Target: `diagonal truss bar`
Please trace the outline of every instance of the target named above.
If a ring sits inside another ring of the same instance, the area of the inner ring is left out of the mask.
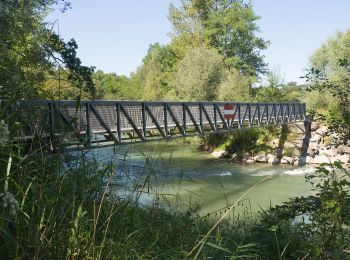
[[[90,104],[89,106],[91,111],[96,117],[99,122],[102,126],[107,132],[111,138],[112,138],[114,142],[118,143],[120,142],[115,136],[111,130],[106,123],[105,123],[100,114],[94,107],[94,106]]]
[[[60,116],[64,123],[69,126],[81,143],[83,143],[84,146],[89,146],[88,142],[81,137],[80,131],[77,130],[73,123],[73,119],[72,121],[60,110],[56,108],[54,104],[53,105],[54,111],[56,111]]]
[[[220,109],[217,105],[216,108],[217,113],[222,121],[227,130],[229,130],[229,127],[225,119],[224,118],[224,117],[221,111],[220,110]]]
[[[172,118],[172,119],[175,123],[177,127],[183,136],[185,136],[185,132],[183,128],[180,124],[173,112],[168,104],[164,105],[166,106],[168,112]]]
[[[213,123],[205,107],[206,106],[202,106],[202,109],[205,116],[208,121],[211,128],[215,133],[216,129],[216,128]]]
[[[187,112],[197,131],[200,135],[202,133],[202,129],[198,126],[198,124],[195,119],[192,113],[188,107],[189,106],[185,105],[185,109]]]
[[[138,136],[142,141],[145,141],[145,139],[141,132],[137,127],[135,123],[131,117],[130,117],[129,113],[125,110],[124,106],[120,104],[120,107],[121,111],[127,119],[130,124]]]
[[[158,121],[152,112],[149,108],[147,104],[145,104],[145,108],[151,118],[157,129],[164,138],[166,138],[167,137],[163,130]]]

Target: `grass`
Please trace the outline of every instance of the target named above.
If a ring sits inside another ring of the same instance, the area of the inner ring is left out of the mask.
[[[110,182],[101,182],[102,176],[107,176],[113,172],[114,167],[110,166],[103,168],[95,162],[79,156],[80,164],[69,169],[53,172],[49,165],[59,160],[56,156],[45,160],[45,169],[40,176],[38,171],[34,171],[23,179],[17,177],[13,171],[10,180],[10,190],[20,202],[21,206],[14,219],[1,219],[1,231],[0,236],[1,242],[0,255],[4,258],[14,259],[18,258],[27,259],[56,258],[83,259],[87,258],[106,259],[116,258],[127,259],[173,259],[186,258],[189,252],[198,241],[213,226],[209,218],[201,218],[196,211],[184,211],[166,210],[156,203],[146,207],[141,207],[137,202],[127,199],[118,200],[111,198],[108,189]],[[202,247],[199,256],[203,257],[210,256],[223,257],[227,252],[217,249],[224,245],[233,250],[234,246],[229,244],[229,238],[233,239],[233,233],[229,236],[223,235],[223,231],[216,230],[214,234],[207,235],[206,243],[211,246]],[[31,165],[39,166],[32,160]],[[29,171],[29,166],[22,170]]]

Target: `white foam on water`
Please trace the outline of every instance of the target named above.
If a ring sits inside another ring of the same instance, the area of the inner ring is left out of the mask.
[[[230,171],[226,171],[228,172],[225,172],[217,174],[215,175],[222,176],[232,176],[232,173]]]
[[[308,168],[298,168],[291,170],[285,171],[282,173],[289,175],[303,175],[315,172],[316,169],[312,167]]]
[[[252,174],[252,176],[269,176],[277,174],[279,171],[277,170],[263,170],[261,171],[260,171],[257,173]]]

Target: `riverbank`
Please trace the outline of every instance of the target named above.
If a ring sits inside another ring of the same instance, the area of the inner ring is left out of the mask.
[[[223,149],[217,149],[210,154],[216,158],[227,158],[233,161],[239,162],[252,163],[288,164],[293,166],[314,165],[318,165],[322,163],[331,163],[338,161],[348,167],[350,162],[350,144],[345,144],[340,142],[338,134],[326,126],[318,122],[313,122],[309,124],[298,123],[293,125],[283,126],[278,130],[280,134],[280,138],[270,138],[267,143],[267,148],[257,153],[253,144],[253,149],[246,151],[241,157],[236,153],[231,153],[232,149],[228,146]]]

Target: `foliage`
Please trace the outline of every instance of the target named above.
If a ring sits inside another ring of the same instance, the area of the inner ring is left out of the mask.
[[[258,102],[280,102],[284,101],[284,97],[285,98],[281,89],[283,82],[280,75],[278,71],[269,71],[267,74],[267,84],[262,86],[255,90],[256,94],[255,95],[255,101]]]
[[[211,46],[217,49],[223,56],[227,65],[231,68],[235,68],[245,75],[255,77],[260,73],[264,73],[266,64],[263,61],[263,57],[259,52],[267,47],[267,42],[255,35],[259,30],[255,22],[259,17],[254,14],[251,4],[244,1],[210,0],[211,1],[197,0],[183,0],[179,9],[171,5],[169,18],[174,27],[174,38],[177,42],[181,42],[185,49],[191,47]]]
[[[350,30],[343,32],[339,32],[333,37],[328,40],[318,49],[314,52],[310,59],[311,67],[314,68],[314,76],[318,76],[319,80],[324,80],[323,76],[327,77],[328,82],[338,87],[333,91],[341,92],[345,94],[343,102],[345,102],[349,91],[349,69],[346,63],[346,60],[350,60],[350,48],[349,44],[350,38]],[[333,92],[334,95],[338,93]]]
[[[0,69],[0,85],[5,87],[9,98],[13,96],[30,98],[38,97],[41,84],[45,79],[49,72],[53,73],[58,66],[63,66],[67,68],[67,79],[73,84],[77,85],[84,91],[90,92],[92,96],[94,91],[91,76],[93,68],[89,68],[81,65],[81,61],[76,55],[77,44],[73,39],[66,43],[61,38],[46,27],[43,20],[50,6],[57,2],[62,2],[66,8],[67,6],[66,2],[49,0],[40,1],[36,0],[28,2],[29,1],[18,0],[20,1],[6,1],[2,2],[0,10],[0,44],[1,48],[0,57],[1,64]]]
[[[263,56],[259,54],[259,51],[267,48],[267,42],[255,35],[259,30],[255,22],[259,17],[255,15],[251,4],[243,1],[235,1],[221,0],[219,1],[215,1],[212,11],[208,14],[208,19],[204,21],[205,27],[204,33],[208,38],[212,46],[218,49],[219,51],[225,58],[226,63],[231,67],[236,68],[244,74],[250,76],[256,76],[260,73],[264,73],[266,65],[263,60]]]
[[[287,84],[283,84],[281,87],[282,96],[283,96],[285,101],[292,102],[302,102],[308,92],[306,90],[306,86],[304,85],[299,85],[295,82],[288,82]]]
[[[316,50],[311,59],[312,68],[308,70],[305,76],[306,80],[310,83],[309,91],[316,90],[323,94],[331,94],[337,102],[329,104],[327,108],[328,112],[320,114],[324,117],[331,127],[341,134],[344,141],[348,140],[350,136],[350,108],[349,104],[350,82],[350,49],[348,44],[350,37],[350,30],[343,33],[340,32],[326,42],[317,50]]]
[[[173,26],[174,33],[173,31],[172,35],[173,41],[182,51],[184,53],[190,48],[203,47],[208,46],[207,40],[203,34],[203,27],[202,18],[205,18],[198,11],[199,5],[205,5],[204,9],[208,9],[208,7],[212,1],[196,1],[181,0],[181,5],[178,9],[172,4],[170,4],[169,13],[169,19]]]
[[[213,136],[209,136],[204,139],[201,144],[201,147],[218,150],[225,150],[232,154],[237,155],[236,159],[240,160],[246,157],[246,154],[254,155],[257,154],[266,154],[272,152],[272,148],[268,143],[273,139],[278,137],[278,132],[277,128],[271,127],[270,128],[252,129],[246,129],[226,134],[217,134]]]
[[[251,80],[247,77],[240,74],[238,70],[234,70],[232,71],[227,71],[224,78],[220,84],[218,88],[218,100],[225,101],[245,102],[253,100],[252,99],[251,92]]]
[[[221,81],[224,65],[222,58],[215,49],[195,48],[188,51],[183,59],[179,62],[178,69],[175,74],[174,79],[171,85],[174,90],[174,95],[179,99],[189,101],[193,100],[202,101],[206,101],[215,100],[217,97],[217,88]]]
[[[275,243],[275,239],[278,239],[280,248],[284,248],[285,256],[287,257],[298,258],[306,256],[327,259],[331,258],[336,259],[343,259],[348,257],[348,246],[350,241],[350,237],[348,232],[350,221],[350,198],[349,189],[350,183],[348,180],[349,175],[348,171],[343,168],[340,162],[336,162],[333,164],[322,164],[318,166],[315,174],[310,174],[306,176],[307,181],[312,184],[315,190],[315,196],[294,198],[280,206],[275,207],[265,214],[259,227],[254,235],[259,236],[263,235],[266,239],[261,243],[265,246],[270,246],[268,250],[271,250],[271,244]],[[266,232],[272,234],[269,236],[265,236]]]
[[[310,84],[309,91],[316,90],[320,91],[322,93],[331,93],[336,100],[336,104],[329,104],[328,109],[328,113],[324,114],[329,125],[339,133],[342,137],[343,141],[347,142],[350,137],[350,114],[349,97],[348,97],[350,89],[350,62],[346,58],[338,60],[338,66],[337,72],[333,72],[325,72],[315,68],[311,68],[307,73],[305,77]],[[341,71],[341,76],[337,73]]]
[[[147,100],[160,100],[165,98],[170,89],[169,85],[173,78],[173,72],[179,60],[178,53],[174,49],[172,45],[161,46],[158,42],[154,44],[150,45],[148,52],[146,56],[143,60],[143,64],[131,78],[141,85],[140,88],[144,90],[141,98]]]
[[[130,78],[123,75],[119,76],[114,73],[105,73],[101,70],[97,70],[92,76],[97,93],[100,98],[108,99],[129,100],[134,100],[141,99],[141,94],[140,87],[138,83],[136,83],[136,78]]]

